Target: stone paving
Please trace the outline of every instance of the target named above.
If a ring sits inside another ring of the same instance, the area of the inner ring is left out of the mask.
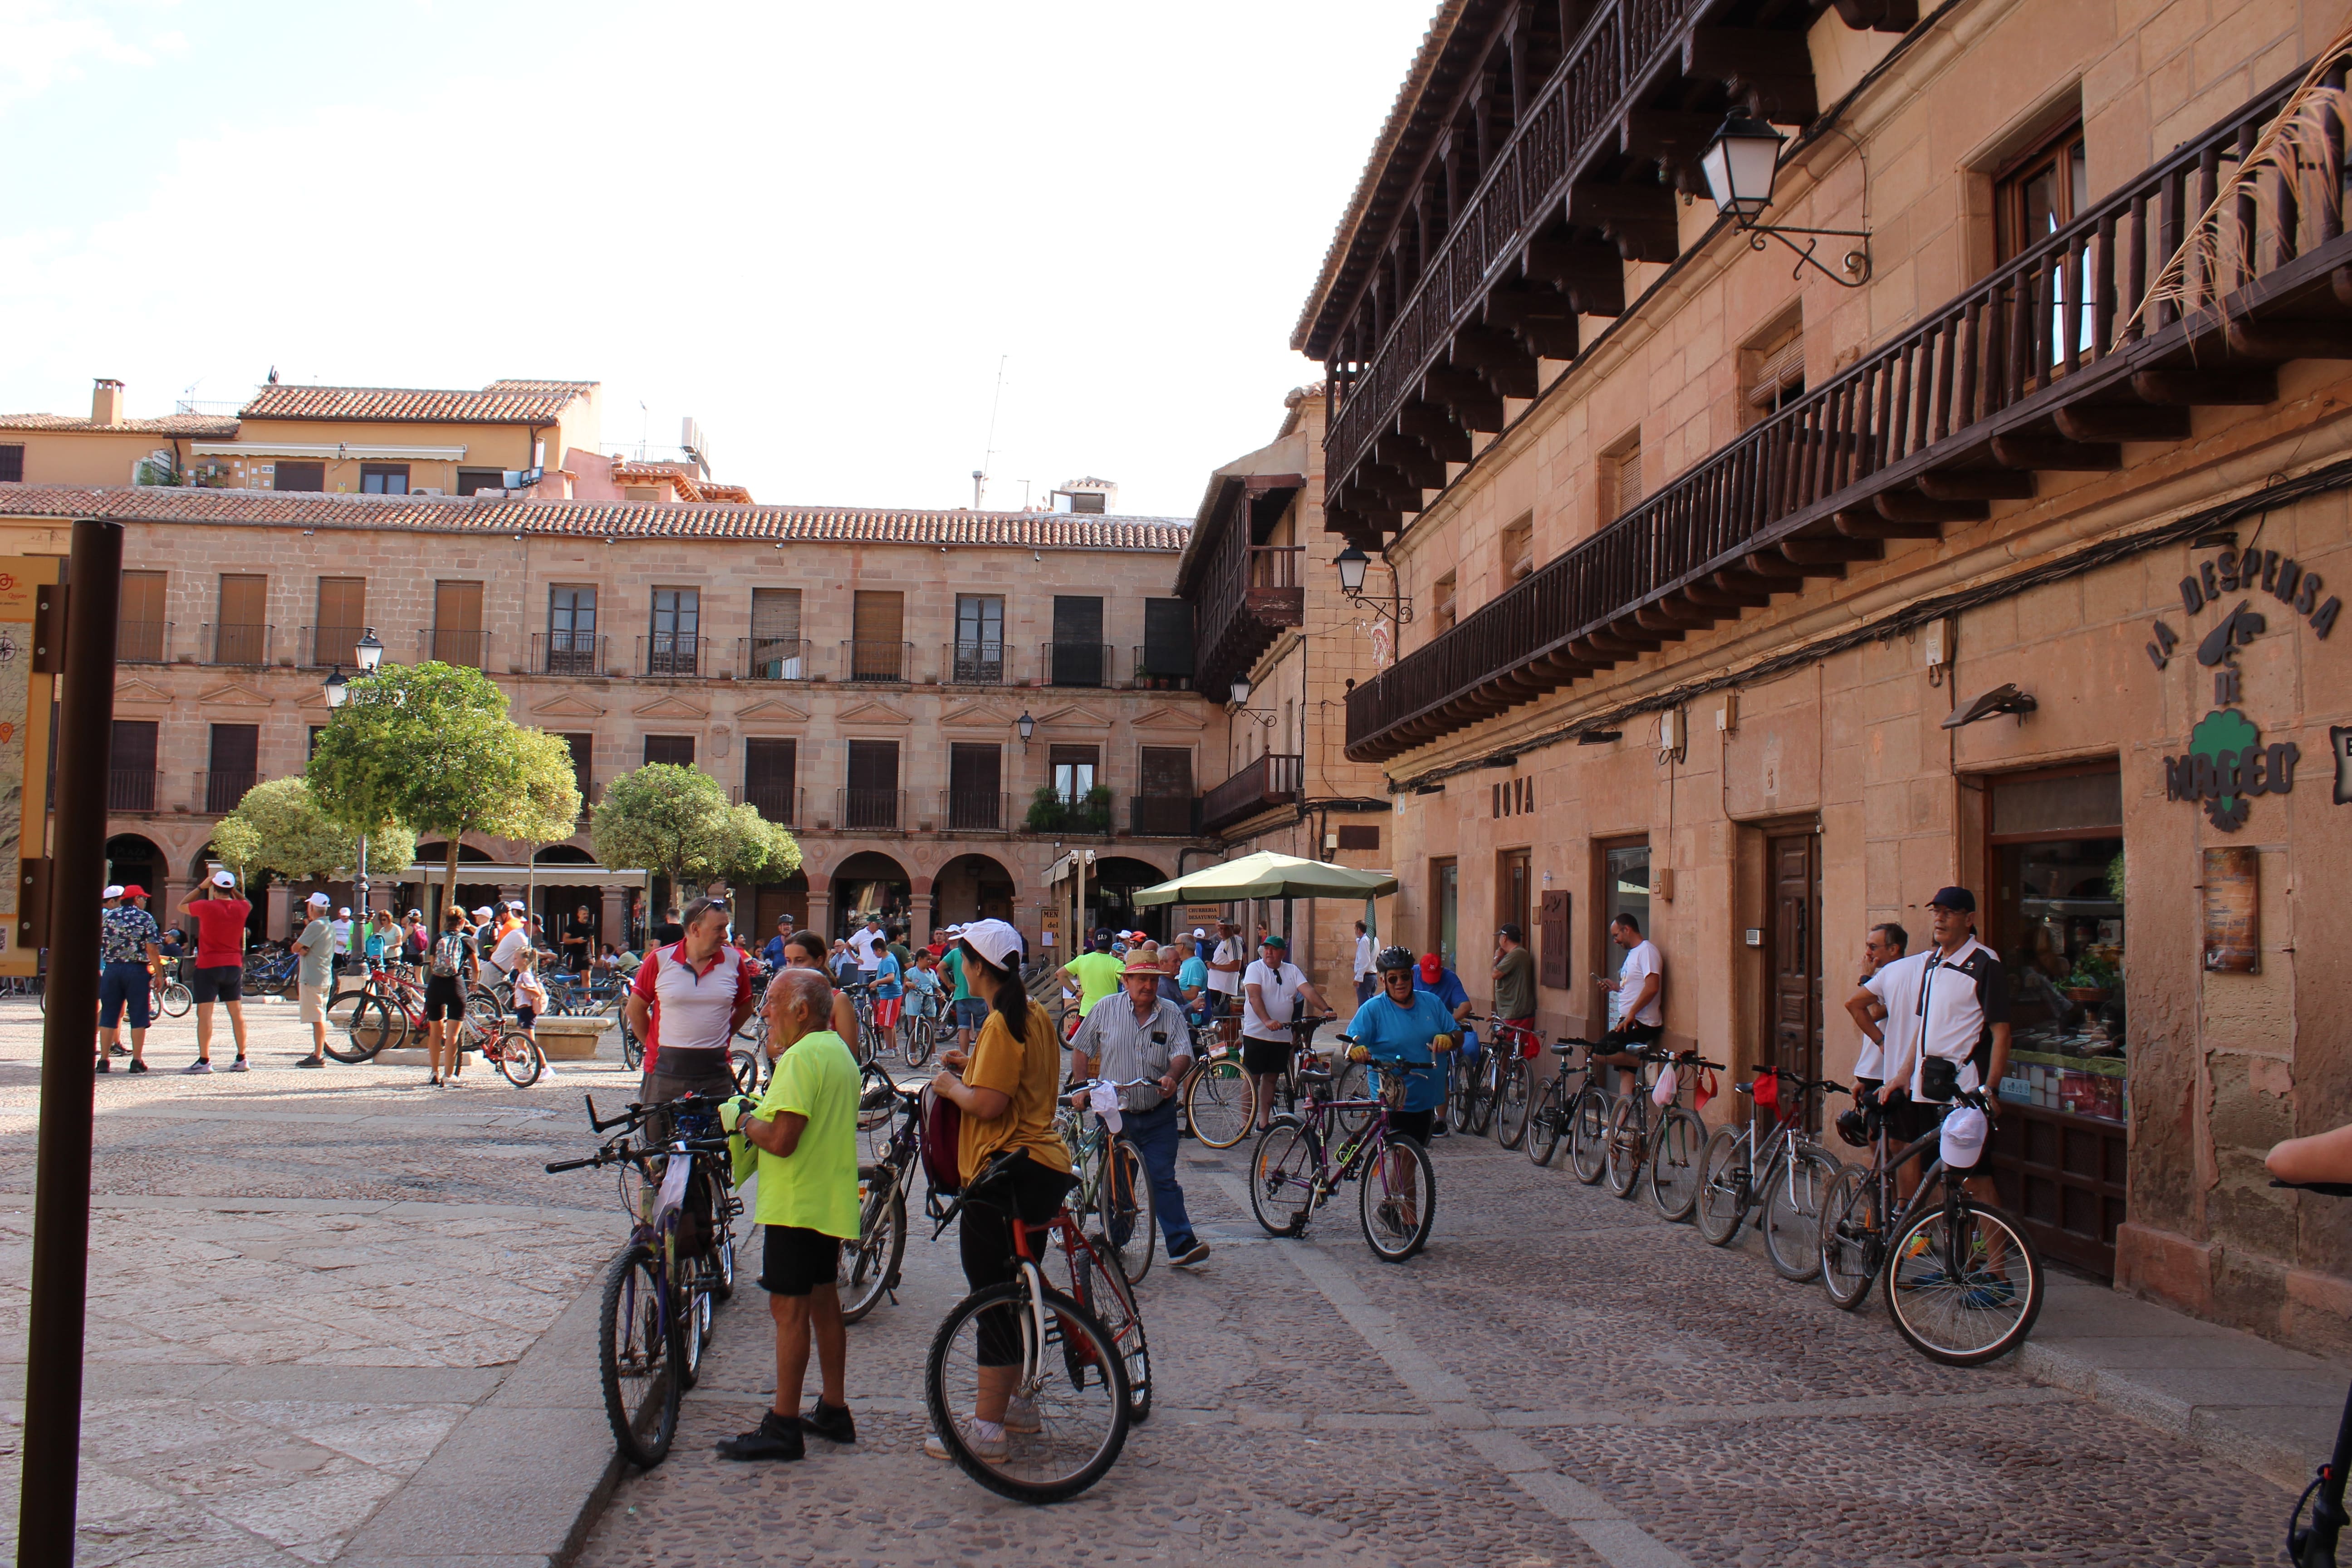
[[[625,1479],[580,1559],[596,1568],[769,1561],[887,1566],[1003,1562],[1381,1564],[1438,1558],[1470,1568],[1566,1564],[2246,1563],[2273,1559],[2291,1499],[2267,1480],[2006,1364],[1966,1371],[1931,1364],[1899,1342],[1876,1299],[1851,1316],[1773,1275],[1755,1247],[1716,1250],[1644,1209],[1475,1140],[1437,1142],[1441,1209],[1432,1245],[1402,1267],[1377,1262],[1363,1243],[1349,1193],[1299,1241],[1265,1239],[1249,1220],[1239,1181],[1246,1148],[1222,1155],[1187,1144],[1181,1169],[1193,1212],[1216,1255],[1197,1276],[1155,1265],[1140,1293],[1152,1338],[1158,1405],[1105,1481],[1076,1502],[1038,1510],[1003,1501],[922,1454],[920,1360],[940,1316],[962,1289],[950,1237],[910,1241],[901,1297],[851,1330],[850,1391],[863,1441],[848,1449],[812,1440],[805,1463],[750,1468],[716,1459],[710,1445],[754,1422],[766,1399],[773,1356],[764,1316],[736,1310],[724,1320],[669,1461]]]
[[[329,1562],[422,1466],[584,1288],[626,1229],[608,1184],[540,1169],[587,1142],[579,1093],[619,1102],[635,1080],[613,1062],[571,1064],[523,1092],[475,1064],[457,1090],[427,1089],[422,1067],[292,1068],[309,1041],[290,1005],[248,1004],[253,1072],[183,1078],[174,1070],[193,1059],[193,1019],[163,1020],[149,1037],[153,1073],[98,1078],[79,1563],[199,1568]],[[0,1551],[14,1552],[41,1016],[32,1002],[0,1001]],[[224,1018],[215,1042],[216,1067],[234,1056]]]

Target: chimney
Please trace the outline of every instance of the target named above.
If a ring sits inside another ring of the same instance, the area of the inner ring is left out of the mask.
[[[114,426],[122,422],[124,392],[122,381],[110,378],[98,378],[94,385],[91,418],[94,425]]]

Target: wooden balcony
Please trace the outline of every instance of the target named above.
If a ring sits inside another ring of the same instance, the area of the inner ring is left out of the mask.
[[[2343,233],[2344,129],[2339,123],[2289,184],[2269,174],[2280,220],[2257,224],[2251,196],[2222,225],[2219,258],[2186,269],[2180,298],[2149,297],[2151,282],[2284,100],[2292,81],[2252,102],[1837,376],[1694,467],[1630,511],[1349,695],[1349,755],[1381,761],[1685,636],[1884,553],[1887,539],[1936,539],[1947,525],[1985,521],[1992,500],[2032,498],[2038,473],[2119,470],[2125,443],[2186,441],[2193,406],[2275,402],[2278,365],[2301,357],[2352,358],[2352,241]]]
[[[1193,606],[1192,690],[1221,697],[1236,677],[1244,675],[1283,630],[1304,623],[1304,590],[1299,576],[1300,547],[1273,546],[1266,542],[1306,481],[1300,471],[1310,454],[1303,436],[1294,436],[1218,470],[1196,518],[1192,539],[1179,563],[1175,593]]]
[[[1505,398],[1536,395],[1538,359],[1572,360],[1580,351],[1578,315],[1616,317],[1625,310],[1622,262],[1675,259],[1678,192],[1704,193],[1696,159],[1733,104],[1782,124],[1805,125],[1818,111],[1806,31],[1819,7],[1769,0],[1589,0],[1563,12],[1583,19],[1573,37],[1545,43],[1528,0],[1471,0],[1423,98],[1444,105],[1458,92],[1476,135],[1461,134],[1459,121],[1408,121],[1343,264],[1294,345],[1328,363],[1327,527],[1373,548],[1445,479],[1445,463],[1469,461],[1473,434],[1501,430]],[[1836,0],[1847,26],[1901,32],[1917,21],[1917,0]],[[1523,85],[1529,66],[1549,66],[1559,58],[1539,88]],[[1499,118],[1509,135],[1489,157],[1490,123]],[[1451,193],[1475,180],[1465,201]]]
[[[1265,810],[1298,800],[1303,785],[1303,757],[1293,754],[1266,754],[1247,764],[1202,796],[1200,825],[1202,832],[1214,833]]]

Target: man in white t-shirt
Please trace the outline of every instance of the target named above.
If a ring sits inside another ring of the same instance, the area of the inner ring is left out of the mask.
[[[1207,962],[1209,990],[1219,997],[1218,1011],[1222,1014],[1230,1010],[1241,989],[1244,973],[1250,961],[1234,923],[1221,920],[1217,924],[1218,941],[1210,951]]]
[[[878,969],[880,953],[887,943],[878,917],[869,916],[866,926],[849,938],[849,944],[856,958],[861,978],[868,983],[875,979]]]
[[[487,983],[494,984],[511,978],[531,943],[528,927],[520,921],[509,926],[488,954],[485,963],[491,972]]]
[[[1864,1037],[1865,1044],[1856,1064],[1856,1101],[1875,1097],[1889,1076],[1887,1063],[1909,1060],[1915,1053],[1920,984],[1928,955],[1906,955],[1907,935],[1900,926],[1874,928],[1865,952],[1874,963],[1846,1005]],[[1897,1151],[1934,1127],[1934,1113],[1912,1103],[1906,1086],[1898,1086],[1898,1092],[1878,1103],[1886,1131]],[[1899,1196],[1906,1200],[1917,1184],[1925,1164],[1916,1159],[1899,1167],[1896,1179]]]
[[[1356,942],[1351,972],[1359,1006],[1368,1001],[1379,984],[1374,967],[1375,948],[1365,921],[1355,921]]]
[[[1598,981],[1603,990],[1616,994],[1620,1003],[1617,1026],[1604,1034],[1591,1059],[1592,1065],[1614,1067],[1632,1076],[1620,1078],[1619,1089],[1630,1093],[1641,1065],[1638,1050],[1655,1045],[1663,1034],[1663,957],[1655,944],[1643,936],[1637,916],[1621,911],[1611,922],[1611,939],[1626,952],[1617,979]]]
[[[1287,962],[1286,939],[1271,933],[1262,940],[1260,960],[1251,963],[1243,973],[1242,1059],[1243,1070],[1252,1078],[1260,1127],[1270,1124],[1276,1079],[1289,1071],[1293,1048],[1292,1018],[1296,1003],[1303,997],[1311,1014],[1327,1018],[1336,1016],[1300,969]]]

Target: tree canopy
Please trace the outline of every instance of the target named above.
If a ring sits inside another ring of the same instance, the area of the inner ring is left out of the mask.
[[[289,880],[321,879],[357,869],[359,832],[320,810],[305,778],[292,777],[261,783],[247,792],[220,827],[236,823],[250,828],[254,837],[247,864],[261,866]],[[393,878],[408,868],[415,858],[415,837],[405,826],[394,822],[376,827],[368,837],[369,872]],[[214,847],[226,858],[217,827]]]
[[[698,768],[651,763],[609,782],[593,816],[592,840],[599,858],[608,867],[646,867],[667,878],[674,898],[687,886],[723,877],[735,884],[778,880],[801,868],[801,851],[791,833],[765,820],[751,804],[730,805],[719,783]]]
[[[251,870],[262,864],[260,835],[250,822],[233,815],[223,817],[215,826],[209,847],[221,864],[236,872],[241,885],[249,883]]]

